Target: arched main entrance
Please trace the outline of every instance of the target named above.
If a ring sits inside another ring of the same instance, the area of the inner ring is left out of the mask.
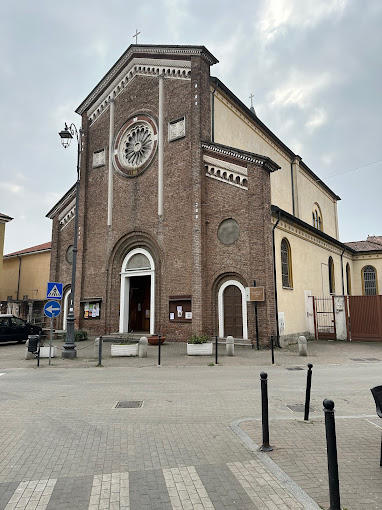
[[[120,323],[119,330],[121,333],[131,331],[149,332],[150,334],[154,334],[155,320],[154,312],[155,280],[155,267],[153,258],[149,252],[141,248],[136,248],[129,252],[123,262],[121,272],[120,315]]]
[[[229,280],[222,284],[219,290],[218,295],[219,330],[219,337],[225,337],[230,335],[236,338],[248,339],[247,308],[244,286],[239,282],[235,280]]]

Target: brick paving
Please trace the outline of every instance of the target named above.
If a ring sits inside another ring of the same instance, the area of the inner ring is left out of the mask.
[[[21,509],[127,509],[131,510],[204,509],[228,510],[310,508],[329,507],[322,399],[328,397],[335,400],[342,505],[350,510],[366,509],[382,509],[382,469],[378,466],[382,419],[377,418],[369,388],[381,382],[382,344],[330,342],[313,342],[308,344],[309,357],[299,358],[296,345],[275,352],[276,365],[272,367],[270,352],[237,346],[234,358],[219,356],[220,366],[209,366],[214,357],[186,357],[184,344],[164,344],[162,351],[163,367],[157,367],[157,347],[149,347],[148,358],[110,358],[105,343],[103,368],[95,368],[92,341],[78,344],[78,360],[53,359],[50,368],[47,359],[41,359],[41,368],[37,370],[35,360],[24,360],[25,345],[0,345],[0,468],[0,510]],[[229,426],[234,420],[242,419],[241,428],[256,444],[261,444],[259,374],[263,369],[269,373],[269,385],[272,452],[267,456],[252,449]],[[306,368],[307,362],[313,362],[312,406],[316,409],[309,423],[303,423],[301,414],[291,412],[285,405],[303,402],[306,371],[288,371],[295,366]],[[144,400],[141,409],[115,409],[116,402],[125,400]],[[275,462],[268,465],[263,456]]]

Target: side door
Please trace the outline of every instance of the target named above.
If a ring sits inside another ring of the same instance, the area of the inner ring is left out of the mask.
[[[10,340],[11,340],[11,333],[9,321],[10,321],[9,317],[0,317],[0,342],[6,342]]]

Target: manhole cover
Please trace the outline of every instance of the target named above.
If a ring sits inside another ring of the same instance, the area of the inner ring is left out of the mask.
[[[142,407],[143,403],[143,401],[119,401],[115,406],[115,408],[138,408]]]
[[[304,370],[304,368],[300,367],[287,367],[286,369],[291,371]]]
[[[293,404],[285,406],[294,412],[305,412],[305,404]],[[313,412],[317,410],[314,407],[310,406],[309,406],[309,410]]]

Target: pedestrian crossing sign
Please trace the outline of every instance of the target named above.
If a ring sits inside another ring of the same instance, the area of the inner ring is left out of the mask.
[[[53,299],[58,300],[62,299],[62,295],[63,285],[62,283],[52,282],[48,282],[47,285],[47,292],[46,299]]]

